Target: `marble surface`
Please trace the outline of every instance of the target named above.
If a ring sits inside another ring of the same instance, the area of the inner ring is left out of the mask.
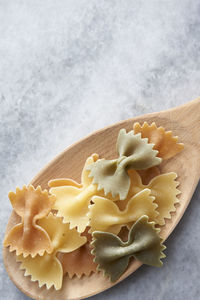
[[[115,122],[149,112],[163,110],[186,102],[200,95],[200,2],[196,0],[147,1],[143,0],[127,1],[122,0],[100,1],[55,0],[6,1],[0,0],[0,148],[1,152],[0,165],[1,199],[0,222],[0,237],[2,242],[6,224],[11,211],[11,206],[7,197],[8,191],[29,182],[36,173],[57,154],[71,144],[93,131]],[[200,184],[183,218],[166,243],[167,249],[163,268],[159,269],[143,266],[131,276],[110,290],[90,298],[94,300],[107,299],[120,299],[175,300],[200,299],[200,261],[199,257],[200,249],[200,204]],[[0,265],[0,298],[14,300],[29,299],[16,288],[8,277],[1,258]]]

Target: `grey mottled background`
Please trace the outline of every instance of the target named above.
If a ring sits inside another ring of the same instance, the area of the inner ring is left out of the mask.
[[[167,109],[173,106],[182,104],[200,95],[200,2],[196,0],[151,1],[139,0],[132,1],[116,0],[87,1],[21,0],[0,0],[0,160],[1,204],[0,216],[1,220],[0,237],[2,241],[6,225],[11,209],[7,196],[8,191],[29,182],[38,171],[58,153],[74,142],[95,130],[123,119],[149,112]],[[192,201],[179,225],[167,241],[166,259],[162,270],[143,266],[135,273],[117,286],[91,299],[120,299],[175,300],[200,299],[200,262],[199,258],[200,244],[200,207],[199,203],[200,186],[198,186]],[[28,299],[12,283],[5,272],[1,258],[0,273],[0,298],[14,300]]]

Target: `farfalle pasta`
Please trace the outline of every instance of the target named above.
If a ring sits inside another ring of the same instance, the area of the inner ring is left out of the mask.
[[[5,237],[4,246],[16,252],[16,261],[20,263],[20,268],[25,270],[24,276],[30,276],[31,281],[38,281],[39,287],[46,285],[47,289],[53,287],[57,290],[61,289],[64,275],[70,278],[76,277],[89,276],[94,272],[102,271],[114,282],[126,271],[131,257],[151,266],[162,266],[163,251],[165,248],[159,235],[160,227],[165,225],[165,219],[171,219],[171,213],[176,211],[176,204],[180,201],[177,197],[180,192],[178,188],[177,174],[173,172],[162,174],[162,159],[171,158],[183,149],[183,144],[178,143],[178,138],[173,136],[170,132],[161,127],[157,127],[155,123],[149,125],[145,122],[142,126],[138,123],[134,124],[132,131],[128,132],[124,129],[120,129],[116,145],[118,158],[110,160],[101,157],[97,154],[93,154],[88,157],[83,168],[81,176],[81,184],[69,178],[52,178],[48,183],[50,188],[49,192],[40,190],[42,187],[24,186],[22,190],[16,188],[16,193],[10,192],[9,197],[14,210],[21,218],[21,222],[9,230]]]
[[[130,230],[127,242],[123,242],[119,237],[111,233],[106,232],[98,231],[93,232],[93,240],[92,244],[94,248],[92,251],[95,257],[94,261],[98,264],[98,270],[102,270],[104,274],[110,277],[111,281],[116,281],[123,273],[127,268],[130,258],[133,257],[138,260],[145,264],[158,267],[163,265],[161,259],[166,256],[162,252],[165,248],[159,235],[159,229],[155,229],[155,223],[148,221],[148,217],[144,215],[145,216],[140,217]]]
[[[176,209],[175,205],[179,202],[177,195],[181,193],[176,187],[180,184],[176,180],[177,174],[173,172],[162,174],[155,177],[150,181],[148,185],[143,185],[140,177],[138,173],[134,170],[130,170],[129,172],[131,183],[129,194],[129,198],[141,191],[147,188],[151,190],[151,195],[155,197],[154,201],[157,205],[158,216],[156,217],[155,222],[160,225],[165,225],[165,218],[171,219],[171,212],[174,212]],[[118,205],[124,205],[124,203],[119,203],[118,201]]]
[[[178,153],[183,150],[184,146],[182,143],[178,143],[178,137],[173,136],[171,131],[167,131],[162,127],[157,127],[154,121],[150,126],[146,121],[142,126],[138,123],[134,123],[133,129],[135,134],[141,133],[142,138],[148,138],[149,143],[154,144],[154,149],[158,150],[158,156],[164,159],[168,159],[172,157]]]
[[[140,134],[134,135],[133,131],[126,133],[125,129],[121,129],[118,136],[117,145],[117,149],[119,156],[119,158],[113,160],[109,160],[101,159],[90,165],[86,168],[91,172],[89,176],[93,178],[93,184],[98,184],[98,190],[103,190],[105,194],[111,193],[113,197],[120,196],[120,200],[124,200],[127,196],[130,185],[130,180],[126,170],[131,169],[145,169],[161,164],[161,159],[156,156],[158,152],[152,149],[153,145],[148,143],[147,139],[142,139]]]
[[[48,289],[53,285],[57,291],[62,287],[63,271],[62,264],[56,256],[58,252],[64,253],[68,253],[73,251],[77,249],[86,243],[87,239],[79,234],[76,229],[70,229],[68,224],[64,224],[61,218],[57,217],[50,213],[48,217],[44,218],[39,221],[39,225],[47,232],[51,240],[53,247],[51,254],[46,253],[42,256],[38,255],[34,258],[30,256],[26,257],[21,256],[17,256],[17,261],[21,263],[20,268],[25,270],[25,276],[31,275],[31,281],[38,281],[40,287],[45,284]]]
[[[91,207],[89,212],[91,232],[96,231],[103,231],[110,232],[116,234],[120,232],[122,226],[127,225],[133,224],[139,218],[143,215],[147,215],[151,221],[155,220],[159,214],[156,210],[157,206],[154,202],[155,197],[151,196],[150,197],[151,191],[150,189],[144,189],[131,198],[126,204],[125,210],[120,210],[115,202],[105,198],[97,196],[94,196],[92,199],[93,204],[89,206]]]
[[[47,191],[42,191],[40,185],[36,189],[31,185],[27,186],[29,187],[24,186],[21,190],[18,188],[16,189],[16,193],[12,192],[9,193],[9,197],[13,208],[17,215],[21,216],[21,223],[17,224],[9,231],[4,240],[4,246],[10,246],[10,251],[16,251],[17,256],[21,254],[25,257],[29,255],[33,257],[38,254],[42,256],[45,251],[51,254],[52,250],[52,244],[49,237],[47,232],[39,225],[38,221],[43,218],[51,211],[55,198],[54,196],[50,196]]]
[[[88,224],[89,220],[87,215],[88,211],[88,207],[90,203],[92,196],[98,194],[97,186],[92,184],[92,179],[88,177],[89,173],[87,169],[88,166],[93,163],[98,159],[98,154],[94,154],[87,159],[84,167],[82,172],[81,183],[81,187],[73,186],[58,186],[50,188],[50,193],[56,196],[56,200],[53,206],[53,209],[57,210],[57,216],[62,217],[65,223],[70,222],[70,228],[73,228],[77,226],[77,230],[81,233],[84,232]],[[52,187],[52,180],[50,184]]]

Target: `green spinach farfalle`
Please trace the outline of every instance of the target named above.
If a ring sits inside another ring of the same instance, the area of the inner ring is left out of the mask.
[[[126,133],[126,129],[120,129],[117,142],[117,151],[120,156],[116,159],[110,160],[100,159],[86,168],[90,171],[90,177],[93,177],[93,184],[98,184],[98,190],[103,189],[105,194],[111,193],[113,197],[119,196],[120,200],[124,200],[127,196],[130,185],[130,179],[127,173],[127,169],[134,169],[138,170],[147,169],[160,164],[162,160],[161,158],[157,157],[158,151],[154,150],[153,149],[154,144],[148,144],[148,138],[141,138],[141,134],[136,134],[132,131]]]
[[[105,275],[109,276],[112,282],[116,281],[124,272],[127,268],[129,263],[130,258],[133,257],[138,260],[145,264],[158,267],[162,266],[161,258],[164,258],[166,256],[162,252],[165,248],[159,235],[160,229],[155,228],[155,222],[149,222],[147,216],[143,214],[132,227],[129,233],[127,242],[123,242],[119,237],[114,234],[106,232],[98,231],[93,232],[93,240],[92,244],[93,248],[92,253],[95,257],[94,260],[98,265],[97,270],[103,270]]]

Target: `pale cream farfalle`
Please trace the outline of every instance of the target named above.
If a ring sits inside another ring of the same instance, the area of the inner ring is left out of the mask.
[[[89,220],[87,215],[88,211],[88,207],[90,203],[92,196],[97,195],[102,195],[102,191],[97,191],[97,185],[92,184],[92,179],[88,177],[89,173],[87,169],[88,166],[93,163],[98,159],[98,154],[94,154],[88,158],[83,169],[81,179],[81,184],[76,183],[72,182],[70,183],[69,179],[59,179],[49,182],[50,186],[56,186],[51,188],[50,189],[50,193],[56,196],[56,200],[53,209],[57,210],[57,216],[62,217],[65,223],[70,222],[70,228],[77,227],[78,232],[84,232],[88,224]],[[59,186],[59,182],[67,185]],[[70,186],[67,184],[71,184]]]
[[[129,174],[131,183],[127,199],[124,201],[118,201],[117,203],[121,210],[124,208],[130,200],[129,199],[133,196],[145,189],[151,189],[151,196],[155,197],[154,203],[158,204],[157,205],[157,209],[158,214],[154,221],[160,225],[165,225],[165,219],[171,219],[171,212],[174,212],[176,209],[175,204],[179,202],[177,195],[181,194],[177,187],[180,183],[176,180],[177,174],[173,172],[162,174],[155,177],[146,185],[143,184],[140,175],[134,170],[129,170]]]
[[[31,276],[31,281],[38,281],[40,287],[46,284],[46,286],[48,289],[53,285],[57,291],[62,287],[63,275],[63,270],[62,265],[57,256],[57,252],[65,253],[69,253],[79,248],[87,242],[87,238],[79,234],[76,229],[70,229],[68,224],[63,223],[62,218],[56,217],[51,213],[45,218],[39,220],[39,224],[48,234],[51,240],[53,246],[53,250],[51,254],[46,253],[42,256],[38,255],[34,257],[29,256],[25,258],[21,255],[17,256],[16,261],[21,262],[20,269],[25,269],[25,276]]]
[[[154,197],[150,195],[151,191],[149,189],[145,189],[135,195],[127,202],[126,201],[126,206],[124,210],[120,210],[115,202],[106,198],[95,196],[92,199],[93,204],[89,206],[90,210],[88,215],[90,218],[90,225],[91,227],[90,232],[97,231],[95,230],[109,232],[116,234],[120,232],[122,226],[126,225],[129,227],[139,218],[143,215],[147,215],[151,221],[155,220],[159,214],[156,210],[157,206],[154,202]]]

